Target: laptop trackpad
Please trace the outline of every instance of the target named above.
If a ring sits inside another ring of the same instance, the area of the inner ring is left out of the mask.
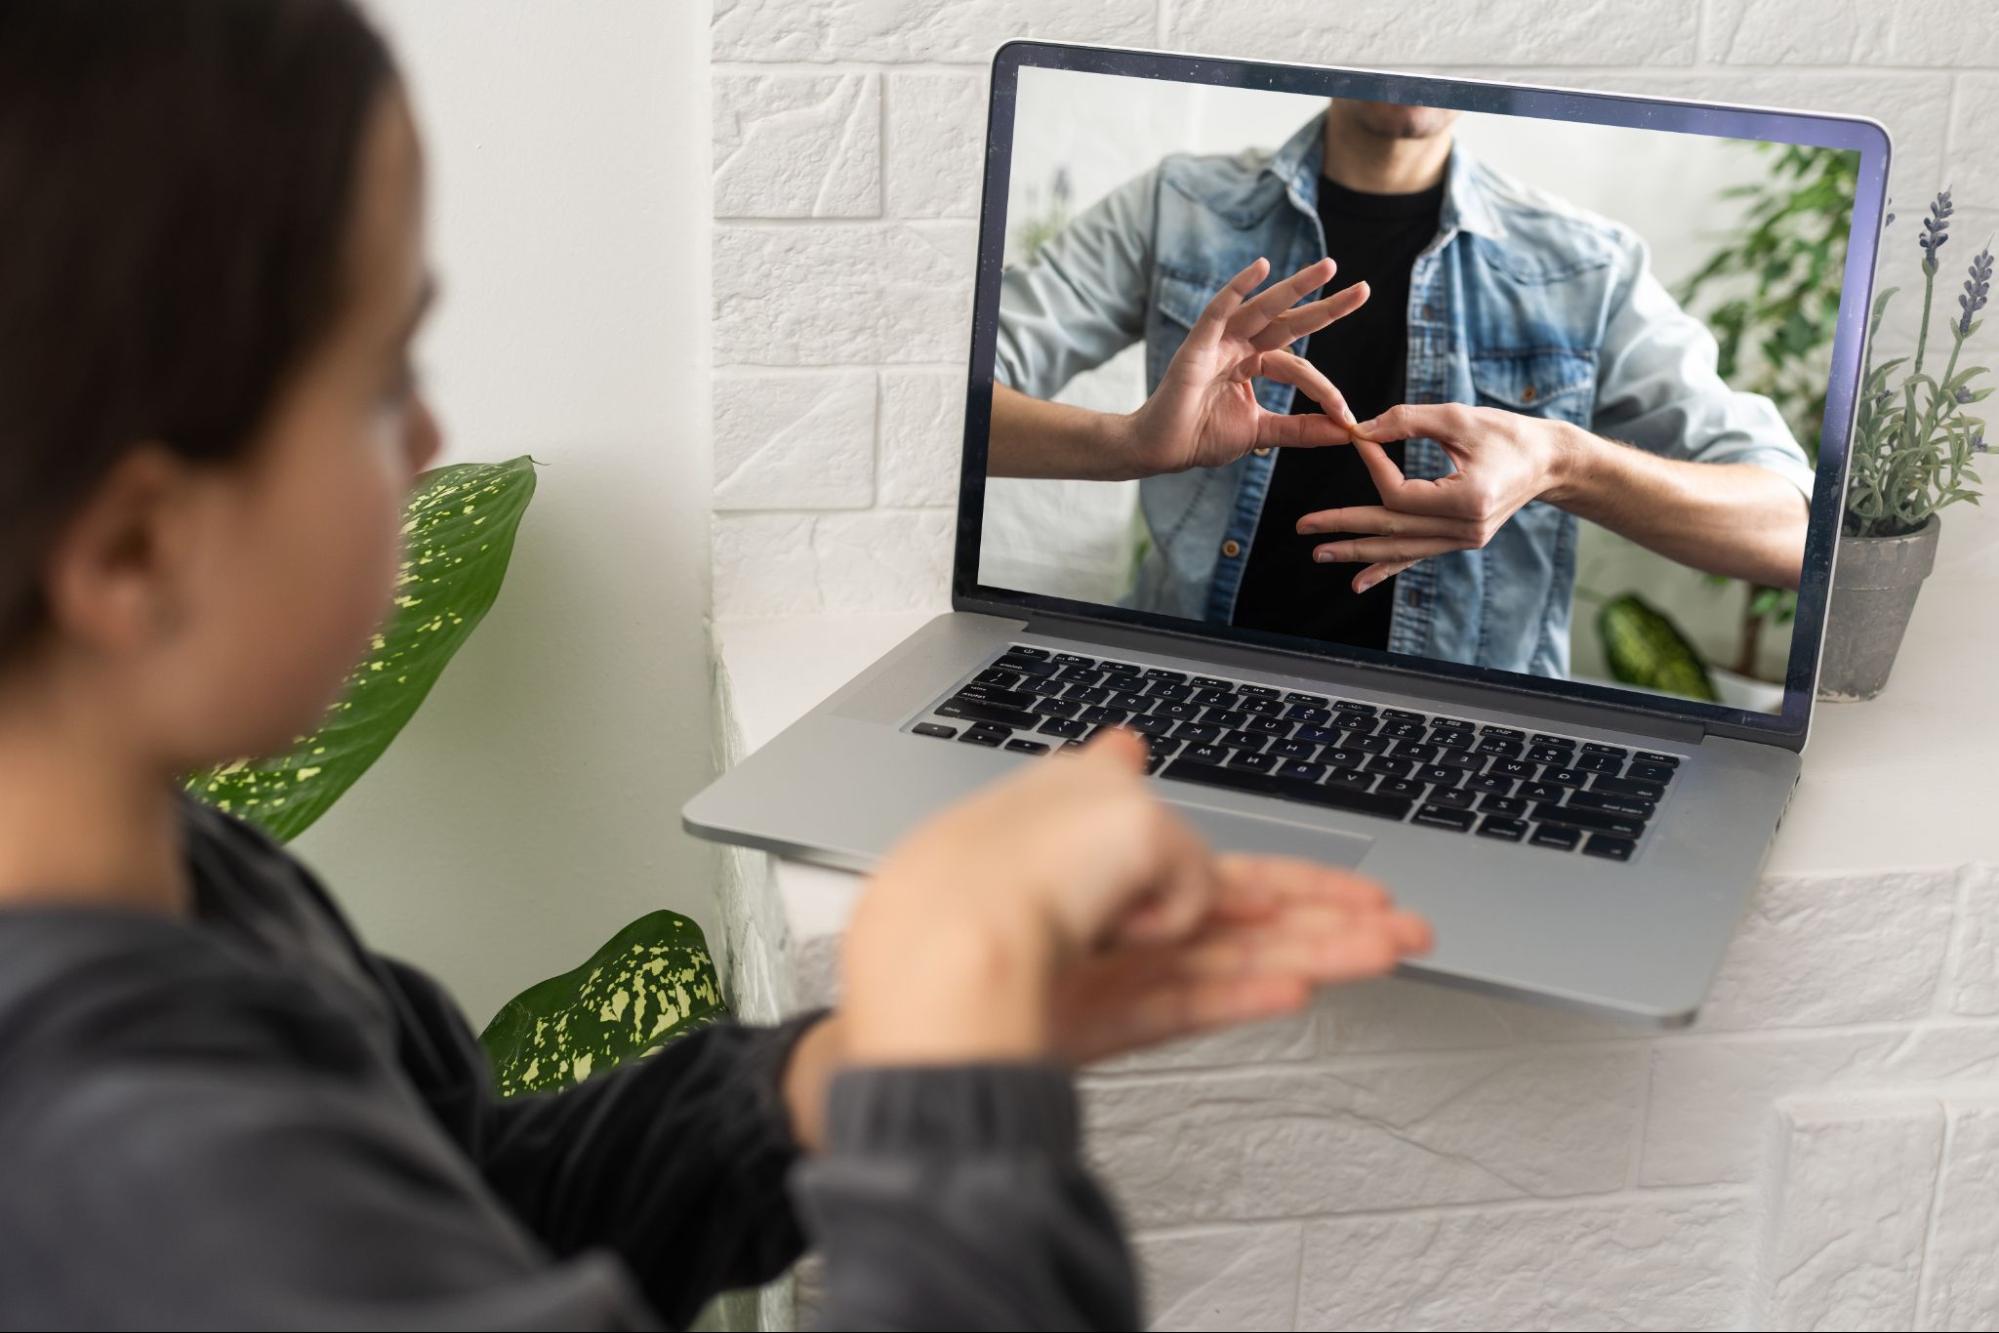
[[[1216,849],[1297,857],[1325,864],[1356,867],[1375,843],[1372,837],[1327,830],[1312,829],[1277,820],[1173,802],[1174,806]]]

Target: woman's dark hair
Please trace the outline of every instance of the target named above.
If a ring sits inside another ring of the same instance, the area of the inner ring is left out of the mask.
[[[386,45],[349,0],[0,0],[0,668],[42,625],[42,565],[54,537],[130,447],[152,440],[191,460],[224,462],[244,452],[285,378],[335,320],[347,292],[346,243],[359,151],[379,96],[396,78]]]

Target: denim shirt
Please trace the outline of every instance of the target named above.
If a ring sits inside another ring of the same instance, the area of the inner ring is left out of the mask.
[[[1630,229],[1497,173],[1454,146],[1449,158],[1439,232],[1413,262],[1408,311],[1406,402],[1466,402],[1565,421],[1669,458],[1762,465],[1792,481],[1809,500],[1814,478],[1807,457],[1768,398],[1732,390],[1717,375],[1717,346],[1705,326],[1682,310],[1650,271],[1647,245]],[[1274,154],[1254,149],[1234,155],[1173,154],[1081,213],[1025,265],[1008,266],[1001,279],[995,379],[1037,398],[1051,398],[1074,376],[1142,338],[1149,395],[1213,293],[1261,254],[1276,281],[1325,254],[1317,203],[1323,148],[1324,113],[1304,125]],[[1552,677],[1566,675],[1578,529],[1575,516],[1538,500],[1515,513],[1484,547],[1425,559],[1397,576],[1388,650]],[[1152,538],[1127,605],[1147,612],[1229,623],[1275,462],[1274,450],[1258,450],[1224,467],[1155,475],[1140,482],[1140,506]],[[1436,479],[1452,469],[1435,440],[1411,438],[1405,446],[1405,474]],[[1290,412],[1293,387],[1260,378],[1255,395],[1271,413]]]

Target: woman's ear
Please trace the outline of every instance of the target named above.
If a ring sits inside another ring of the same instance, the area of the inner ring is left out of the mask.
[[[47,554],[44,573],[50,628],[54,635],[111,655],[142,654],[177,635],[188,611],[190,566],[200,487],[199,473],[159,443],[146,443],[127,451],[61,531]]]

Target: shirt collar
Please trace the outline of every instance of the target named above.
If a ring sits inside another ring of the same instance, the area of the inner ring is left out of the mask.
[[[1460,143],[1454,142],[1446,167],[1445,190],[1439,223],[1445,232],[1460,230],[1497,240],[1505,233],[1472,159]],[[1283,183],[1300,208],[1310,211],[1317,196],[1317,178],[1322,170],[1325,115],[1323,111],[1301,126],[1274,154],[1267,168]]]

